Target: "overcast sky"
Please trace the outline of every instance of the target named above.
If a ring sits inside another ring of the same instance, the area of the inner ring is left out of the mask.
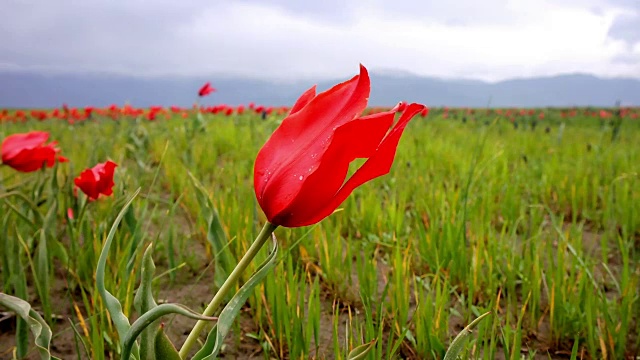
[[[608,77],[617,76],[640,78],[640,0],[467,0],[447,1],[407,0],[262,0],[225,1],[211,0],[0,0],[0,70],[33,70],[43,72],[94,72],[132,74],[143,76],[176,75],[210,76],[224,74],[272,79],[333,78],[355,75],[361,62],[371,70],[403,71],[428,76],[481,79],[493,81],[507,78],[582,72]]]

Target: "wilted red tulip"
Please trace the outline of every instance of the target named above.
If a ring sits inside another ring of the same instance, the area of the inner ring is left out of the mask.
[[[287,116],[258,153],[254,168],[254,187],[258,202],[272,224],[290,227],[298,227],[316,223],[328,216],[343,202],[354,189],[366,182],[389,172],[399,140],[406,125],[416,115],[426,108],[423,104],[409,104],[394,127],[396,108],[364,117],[358,117],[366,107],[370,91],[370,81],[366,68],[361,66],[359,75],[316,96],[314,86],[302,95],[292,108],[291,113]],[[366,162],[345,182],[350,162],[358,158],[368,158]]]
[[[202,97],[210,94],[211,93],[216,91],[215,88],[211,87],[210,82],[206,82],[201,88],[198,93],[199,96]]]
[[[60,162],[67,162],[66,158],[60,155],[57,155],[60,150],[55,146],[56,142],[45,144],[49,137],[48,132],[37,131],[33,131],[28,133],[14,134],[7,136],[4,140],[1,147],[1,152],[2,164],[7,165],[18,171],[25,172],[32,172],[40,169],[44,164],[48,167],[53,167],[56,160]]]
[[[95,200],[102,194],[109,197],[113,192],[112,189],[114,185],[113,179],[114,171],[117,166],[117,164],[111,161],[106,161],[108,162],[98,164],[92,168],[84,170],[79,176],[74,179],[75,185],[81,189],[91,200]]]

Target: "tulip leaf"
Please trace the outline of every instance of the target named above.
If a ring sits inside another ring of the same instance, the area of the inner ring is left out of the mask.
[[[164,326],[159,326],[155,339],[155,349],[156,359],[171,360],[182,360],[180,356],[178,351],[168,338],[164,331]]]
[[[29,224],[32,228],[37,229],[41,227],[44,221],[43,217],[39,210],[37,206],[31,199],[21,192],[17,191],[11,191],[0,195],[0,199],[7,198],[11,196],[15,196],[19,198],[31,209],[35,216],[37,221],[32,220],[25,214],[20,211],[11,203],[7,201],[6,202],[14,212]]]
[[[36,289],[42,302],[42,307],[45,317],[49,321],[51,321],[52,311],[50,299],[50,275],[49,258],[47,246],[47,238],[45,230],[43,228],[40,232],[40,240],[37,246],[37,251],[35,254],[34,278],[37,283]]]
[[[140,232],[138,222],[136,218],[135,213],[132,207],[129,207],[124,216],[124,221],[131,232],[132,238],[130,242],[130,247],[129,252],[127,256],[127,265],[126,269],[128,273],[131,273],[135,264],[136,255],[139,244],[141,244],[142,240],[142,236]]]
[[[189,172],[190,177],[197,194],[197,198],[203,217],[207,224],[207,239],[212,248],[215,259],[215,270],[214,277],[215,285],[219,288],[224,282],[228,276],[228,270],[234,268],[236,264],[234,260],[231,256],[227,248],[229,241],[222,224],[217,211],[212,201],[203,185]]]
[[[46,320],[51,322],[52,311],[50,297],[50,289],[51,285],[50,280],[51,268],[50,270],[51,257],[49,253],[49,237],[47,231],[49,229],[54,229],[55,227],[54,221],[56,217],[57,202],[54,198],[51,202],[49,209],[44,220],[43,227],[40,231],[40,240],[37,246],[37,250],[35,254],[35,272],[34,276],[39,285],[36,287],[42,302],[42,306]]]
[[[482,320],[492,312],[486,312],[478,317],[460,332],[453,341],[450,346],[445,355],[443,360],[453,360],[457,359],[459,354],[464,348],[467,339],[472,333],[473,328]]]
[[[155,265],[152,258],[152,245],[150,244],[147,248],[143,256],[140,286],[135,294],[134,303],[137,312],[142,315],[146,313],[157,306],[152,294],[152,282],[155,272]],[[150,360],[155,360],[155,337],[152,332],[154,327],[150,326],[144,330],[140,336],[140,349],[141,359]]]
[[[238,291],[224,308],[218,317],[218,321],[209,333],[204,345],[194,356],[191,360],[211,360],[216,358],[222,346],[223,342],[240,310],[248,298],[253,292],[256,286],[260,284],[276,263],[278,248],[278,244],[275,236],[272,236],[273,247],[269,255],[247,282]]]
[[[122,345],[124,339],[130,328],[130,324],[128,319],[123,312],[121,304],[116,297],[106,290],[105,285],[105,271],[107,258],[112,243],[119,225],[123,218],[128,208],[139,193],[142,188],[138,188],[127,200],[125,204],[117,216],[108,234],[104,245],[100,254],[96,271],[96,287],[115,326]],[[134,343],[132,352],[135,359],[139,359],[139,349]],[[130,358],[121,357],[125,360]]]
[[[31,306],[27,301],[0,292],[0,305],[1,305],[13,311],[22,319],[27,322],[32,333],[34,335],[36,347],[41,359],[46,360],[59,358],[52,356],[49,349],[52,336],[51,330],[44,320]]]
[[[140,334],[148,327],[161,317],[170,314],[179,314],[195,320],[206,320],[213,321],[218,318],[203,316],[193,311],[180,304],[172,304],[162,304],[157,306],[143,314],[134,322],[124,336],[122,343],[123,348],[122,353],[122,359],[128,359],[132,352],[132,350],[136,344],[135,341]]]
[[[194,132],[197,131],[201,133],[207,132],[206,131],[206,122],[201,112],[197,112],[196,116],[197,120],[197,122],[194,122]]]
[[[367,343],[361,345],[355,348],[348,354],[347,359],[348,360],[359,360],[364,359],[371,350],[374,349],[377,339],[375,339]]]

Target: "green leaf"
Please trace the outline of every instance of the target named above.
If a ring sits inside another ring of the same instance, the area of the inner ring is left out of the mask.
[[[222,285],[228,276],[228,270],[234,268],[236,263],[227,249],[229,240],[225,232],[221,221],[217,211],[206,190],[202,184],[189,172],[188,172],[197,194],[197,200],[200,206],[203,216],[207,224],[207,239],[212,248],[215,259],[215,283],[218,288]]]
[[[19,242],[13,241],[6,243],[10,246],[4,248],[8,255],[9,274],[12,276],[8,279],[14,290],[14,294],[19,298],[24,299],[28,299],[27,282],[26,273],[21,261],[22,257],[22,251],[25,251],[26,246],[21,246],[18,244],[25,244],[17,229],[17,225],[14,223],[16,234]],[[28,330],[28,325],[26,321],[19,317],[16,326],[16,351],[19,358],[25,357],[28,349],[28,343],[29,339]],[[6,231],[8,231],[8,227],[5,227],[5,232],[4,237],[6,237]],[[8,285],[6,288],[11,289]]]
[[[274,236],[272,236],[273,248],[267,258],[259,267],[249,280],[242,286],[220,313],[217,324],[211,330],[208,335],[204,345],[194,356],[191,360],[210,360],[216,358],[222,346],[223,342],[240,310],[257,285],[259,285],[269,272],[275,266],[278,249],[278,243]]]
[[[27,322],[31,331],[35,338],[35,344],[42,360],[59,359],[59,358],[52,356],[49,349],[52,335],[50,328],[41,316],[36,311],[32,309],[29,303],[19,298],[2,293],[0,293],[0,305],[1,305],[13,311],[21,318]]]
[[[19,198],[33,211],[34,215],[37,219],[37,223],[32,222],[34,225],[42,225],[44,221],[42,215],[39,210],[38,207],[31,199],[21,192],[15,191],[11,191],[13,192],[8,192],[0,195],[0,200],[6,197],[15,196]],[[12,206],[12,209],[20,216],[24,218],[29,222],[31,222],[28,217],[20,212]]]
[[[473,328],[482,320],[486,317],[492,313],[490,312],[486,312],[477,318],[466,327],[459,333],[451,344],[443,360],[455,360],[463,349],[467,339],[472,333]]]
[[[49,246],[52,257],[55,257],[61,261],[62,267],[66,268],[68,265],[69,256],[64,246],[61,242],[56,239],[50,239],[48,246]]]
[[[35,231],[39,229],[40,225],[36,224],[28,215],[24,213],[20,210],[11,202],[10,201],[5,199],[4,202],[7,206],[26,223]],[[1,194],[0,196],[0,200],[2,198]]]
[[[40,230],[40,239],[35,256],[35,272],[34,276],[39,285],[37,287],[45,316],[47,320],[51,321],[52,312],[50,300],[50,277],[49,258],[47,246],[47,238],[45,229]]]
[[[182,360],[179,353],[175,347],[168,338],[164,331],[164,326],[159,326],[155,339],[155,352],[157,359],[170,360]]]
[[[151,243],[147,248],[143,256],[140,286],[135,294],[134,305],[138,313],[142,315],[146,313],[157,306],[152,293],[152,282],[155,272],[155,265],[152,258],[153,245]],[[152,333],[154,327],[151,326],[144,330],[140,336],[140,349],[141,359],[152,360],[156,360],[155,349],[155,334]]]
[[[194,131],[197,131],[202,133],[206,132],[206,122],[201,112],[199,110],[196,115],[197,121],[197,123],[194,122]]]
[[[376,347],[375,346],[377,339],[375,339],[367,343],[363,344],[355,348],[348,354],[347,359],[350,360],[359,360],[364,359],[369,352]]]
[[[139,187],[127,200],[121,211],[118,214],[107,236],[99,258],[96,273],[96,286],[99,293],[102,298],[115,326],[122,344],[124,339],[130,328],[130,324],[128,318],[124,315],[120,302],[111,293],[106,290],[104,281],[106,264],[108,254],[119,225],[127,210],[140,191]],[[139,359],[139,349],[135,343],[132,352],[135,359]],[[123,357],[122,359],[126,360],[130,358]]]
[[[203,316],[193,311],[180,304],[161,304],[141,315],[131,326],[125,335],[122,343],[123,347],[122,356],[123,359],[128,359],[131,354],[132,350],[135,345],[135,341],[140,334],[148,327],[161,317],[170,314],[179,314],[195,320],[206,320],[213,321],[218,318]]]
[[[142,236],[140,232],[138,222],[136,218],[135,213],[132,207],[129,207],[124,216],[124,221],[131,232],[132,238],[130,242],[129,248],[129,252],[126,259],[128,259],[126,269],[128,273],[132,272],[135,265],[136,254],[139,245],[142,241]]]

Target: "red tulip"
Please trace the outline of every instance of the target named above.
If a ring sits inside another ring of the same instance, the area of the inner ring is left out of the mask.
[[[84,170],[79,176],[74,179],[75,185],[81,189],[91,200],[95,200],[102,194],[109,197],[113,192],[112,189],[114,185],[113,179],[114,171],[117,166],[117,164],[111,161],[106,161],[108,162],[98,164],[92,168]]]
[[[49,137],[48,132],[35,131],[27,133],[15,134],[7,136],[4,140],[1,147],[1,153],[2,163],[22,172],[31,172],[36,171],[44,165],[48,167],[53,167],[56,160],[60,162],[66,162],[67,158],[57,154],[60,150],[55,146],[56,142],[45,144]]]
[[[315,86],[303,94],[287,116],[258,153],[254,168],[254,187],[258,202],[272,224],[290,227],[298,227],[316,223],[328,216],[348,197],[355,188],[373,179],[389,172],[402,132],[409,121],[424,109],[425,105],[415,104],[407,105],[398,122],[393,125],[397,108],[363,117],[358,117],[366,108],[370,90],[370,81],[366,68],[361,66],[359,75],[315,96]],[[369,159],[345,182],[350,163],[357,158]]]
[[[208,82],[204,84],[199,91],[198,94],[201,97],[206,96],[213,92],[217,91],[216,90],[215,88],[211,87],[210,82]]]

